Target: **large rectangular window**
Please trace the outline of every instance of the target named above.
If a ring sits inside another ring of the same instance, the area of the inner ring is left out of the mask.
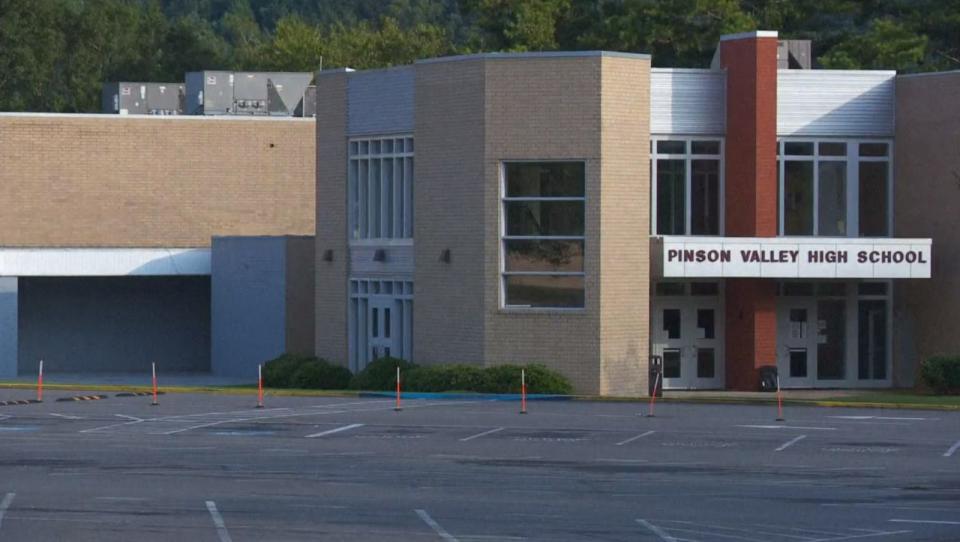
[[[369,139],[353,139],[349,141],[348,195],[349,235],[351,241],[375,239],[408,239],[413,237],[413,137],[392,136]]]
[[[503,302],[505,307],[580,308],[584,306],[585,181],[585,164],[581,162],[508,162],[503,164],[503,220],[502,243]]]
[[[854,237],[889,236],[890,192],[889,142],[880,141],[835,140],[809,141],[785,139],[779,143],[779,210],[781,235]]]
[[[654,231],[655,235],[719,235],[721,230],[722,187],[721,176],[721,141],[716,139],[654,138],[652,142],[651,171],[654,190],[653,199]]]

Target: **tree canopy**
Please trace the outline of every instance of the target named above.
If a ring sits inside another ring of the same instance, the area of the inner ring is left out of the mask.
[[[487,51],[522,51],[599,49],[651,53],[656,66],[707,67],[721,34],[757,29],[776,29],[784,39],[811,39],[817,66],[836,69],[894,69],[906,72],[960,69],[960,0],[161,0],[0,0],[0,110],[95,112],[99,109],[101,84],[106,81],[182,81],[185,71],[206,69],[308,71],[332,67],[376,68],[409,63],[419,58]]]

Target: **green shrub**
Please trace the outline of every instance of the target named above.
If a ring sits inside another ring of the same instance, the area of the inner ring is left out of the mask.
[[[317,359],[310,356],[286,353],[278,357],[265,363],[263,367],[263,378],[265,387],[282,388],[286,388],[291,387],[293,376],[302,365]]]
[[[352,377],[349,388],[361,390],[382,391],[395,389],[396,383],[396,368],[400,367],[402,374],[401,378],[405,383],[407,372],[418,366],[401,359],[389,357],[384,357],[370,363],[361,371]]]
[[[532,364],[521,367],[516,365],[498,365],[484,369],[484,380],[482,386],[478,391],[489,393],[521,393],[521,369],[525,370],[526,376],[527,392],[541,394],[571,394],[573,390],[572,385],[563,375],[540,364]]]
[[[429,366],[418,366],[407,373],[404,386],[408,391],[431,392],[454,391],[477,391],[482,388],[485,376],[484,370],[480,367],[465,365],[431,365]]]
[[[347,368],[332,364],[325,360],[319,359],[314,359],[301,364],[291,378],[291,387],[303,389],[346,389],[349,385],[352,374]]]
[[[925,384],[938,394],[955,394],[960,393],[960,357],[937,356],[924,361],[921,365],[920,370],[920,375]]]

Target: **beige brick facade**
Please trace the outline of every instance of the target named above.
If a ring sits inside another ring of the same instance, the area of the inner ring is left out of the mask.
[[[201,118],[141,118],[99,115],[15,115],[0,115],[0,198],[4,203],[4,212],[0,214],[0,246],[71,247],[208,247],[213,235],[312,235],[314,231],[314,123],[309,120],[241,120]]]
[[[317,356],[341,364],[347,365],[347,283],[348,261],[347,236],[347,177],[347,71],[323,72],[317,76],[316,177],[317,224],[316,237],[315,324],[316,328],[315,347]],[[332,261],[324,260],[329,252]]]
[[[960,318],[960,215],[957,211],[960,206],[960,106],[956,99],[960,92],[960,71],[898,77],[896,89],[896,130],[894,168],[894,237],[932,238],[932,275],[930,280],[905,280],[894,283],[894,385],[913,385],[914,372],[921,361],[935,355],[960,355],[960,339],[955,324]]]

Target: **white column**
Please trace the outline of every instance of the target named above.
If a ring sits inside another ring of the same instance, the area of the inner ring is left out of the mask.
[[[12,378],[17,376],[18,356],[18,277],[0,277],[0,378]]]

